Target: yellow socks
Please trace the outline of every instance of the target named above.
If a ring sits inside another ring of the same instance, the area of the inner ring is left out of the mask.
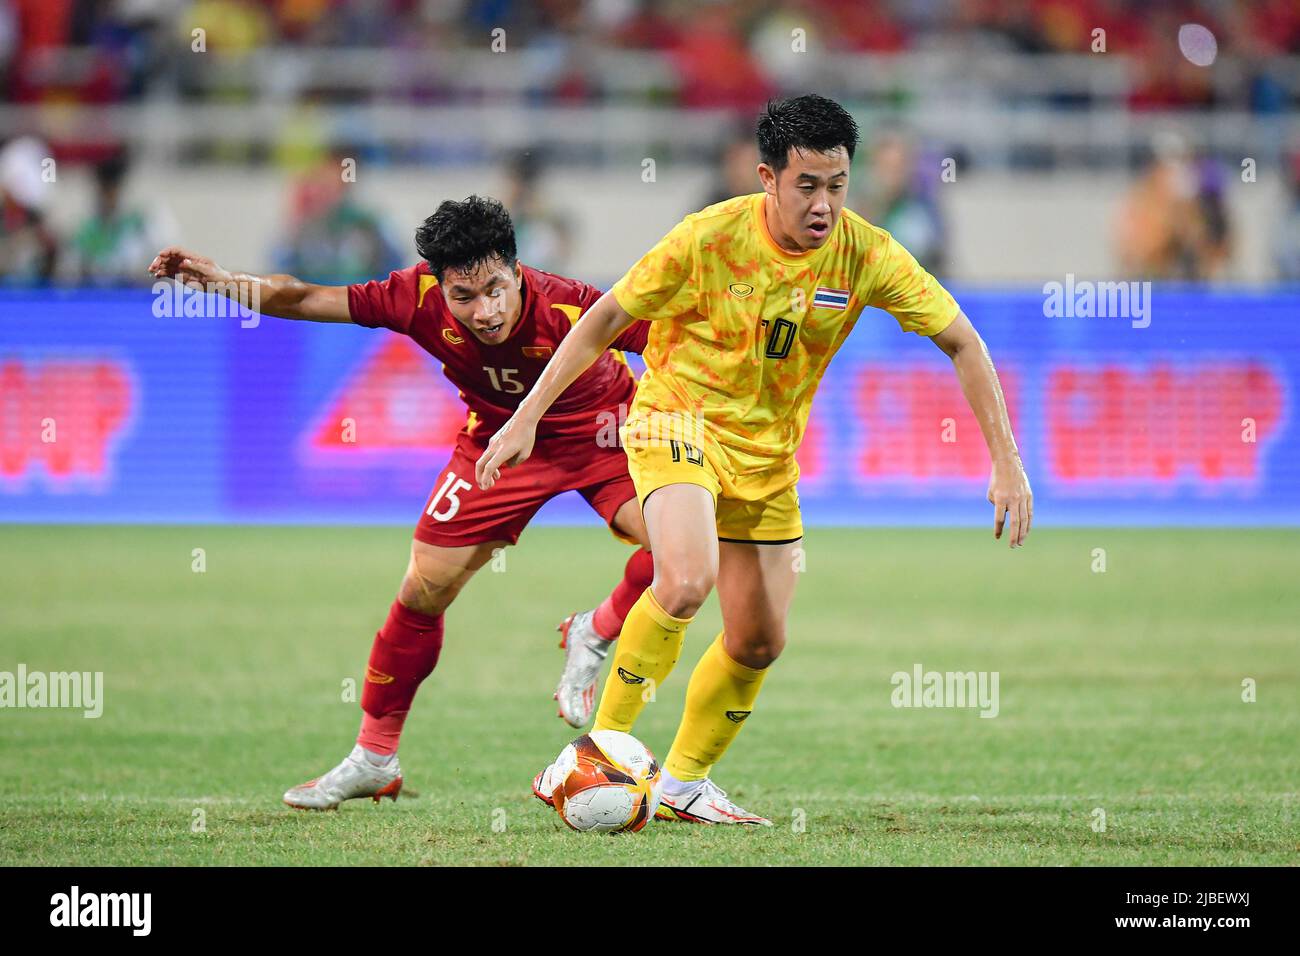
[[[664,611],[655,598],[650,587],[646,588],[628,614],[615,647],[615,656],[604,687],[593,729],[607,729],[628,732],[644,707],[675,666],[683,643],[685,630],[693,618],[676,618]]]
[[[663,769],[680,781],[691,781],[705,778],[738,734],[744,720],[750,715],[767,669],[754,669],[736,662],[724,650],[721,633],[696,666],[689,682],[683,718]]]
[[[743,723],[752,710],[767,670],[742,666],[726,653],[720,633],[694,668],[688,687],[683,718],[663,769],[682,782],[705,778],[738,734]],[[628,614],[617,643],[611,671],[606,680],[593,728],[629,732],[641,711],[673,669],[682,648],[685,631],[692,619],[672,617],[661,607],[648,587]]]

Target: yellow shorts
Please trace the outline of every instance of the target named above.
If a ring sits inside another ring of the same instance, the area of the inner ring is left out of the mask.
[[[629,470],[637,491],[638,502],[643,505],[652,492],[671,484],[686,483],[698,485],[708,490],[714,499],[718,539],[724,541],[781,544],[801,539],[803,532],[797,489],[798,470],[793,464],[750,475],[736,476],[718,467],[701,449],[683,442],[671,442],[626,446]]]

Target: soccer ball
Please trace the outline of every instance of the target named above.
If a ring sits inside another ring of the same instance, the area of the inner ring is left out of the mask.
[[[553,793],[553,805],[568,827],[581,832],[637,832],[654,816],[659,804],[662,780],[659,766],[650,750],[630,734],[609,730],[597,730],[581,736],[565,747],[557,759],[556,768],[561,777]]]

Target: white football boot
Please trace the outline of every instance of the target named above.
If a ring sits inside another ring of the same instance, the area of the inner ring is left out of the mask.
[[[535,777],[532,786],[534,796],[549,806],[554,806],[553,793],[561,778],[557,770],[558,762],[549,765]]]
[[[357,744],[347,758],[323,776],[294,787],[284,794],[283,800],[286,805],[297,809],[334,810],[345,800],[369,797],[377,804],[383,796],[395,801],[402,787],[403,779],[396,754],[386,765],[376,766],[365,757],[362,746]]]
[[[558,704],[558,715],[574,728],[581,728],[590,721],[595,706],[596,688],[602,666],[613,643],[602,639],[595,631],[592,625],[594,610],[571,615],[557,629],[562,635],[560,646],[565,649],[565,666],[554,697]]]
[[[658,819],[710,824],[735,824],[765,826],[772,826],[771,821],[743,809],[728,799],[725,792],[708,778],[704,778],[688,789],[671,794],[664,788],[656,815]]]

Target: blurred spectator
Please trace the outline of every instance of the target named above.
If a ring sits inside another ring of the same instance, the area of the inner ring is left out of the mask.
[[[95,165],[96,196],[94,213],[76,231],[60,267],[60,276],[71,283],[94,285],[143,284],[149,279],[139,265],[172,240],[175,230],[169,216],[160,207],[148,208],[124,204],[122,195],[128,164],[124,153]]]
[[[714,5],[697,9],[693,15],[691,28],[680,35],[673,53],[673,59],[680,81],[680,102],[687,107],[720,107],[738,109],[758,109],[775,91],[747,48],[743,30],[739,29],[737,21],[740,4],[724,1]]]
[[[1034,15],[1037,27],[1046,46],[1054,52],[1080,52],[1090,49],[1091,30],[1096,27],[1106,28],[1100,20],[1097,5],[1088,0],[1040,0],[1034,6]]]
[[[1087,44],[1082,49],[1091,50],[1092,30],[1098,28],[1105,29],[1107,55],[1117,54],[1144,57],[1155,40],[1152,34],[1150,9],[1134,12],[1132,0],[1097,0],[1096,9],[1087,16]]]
[[[839,0],[812,0],[812,2],[833,25],[833,32],[826,38],[829,45],[852,50],[887,53],[902,52],[908,45],[908,35],[887,0],[856,0],[850,4]]]
[[[42,285],[51,281],[58,259],[57,239],[46,223],[44,210],[51,183],[45,176],[45,164],[49,156],[48,148],[32,136],[9,141],[0,151],[0,284],[15,286]]]
[[[888,130],[877,136],[873,144],[861,202],[853,208],[871,222],[888,231],[932,273],[942,275],[946,266],[945,231],[934,193],[938,174],[925,175],[923,167],[918,163],[914,145],[906,134],[897,130]]]
[[[284,271],[312,283],[339,285],[365,281],[401,267],[405,262],[386,237],[380,216],[356,203],[351,194],[355,186],[344,180],[342,158],[336,156],[323,161],[303,176],[293,189],[290,233],[277,259]]]
[[[754,19],[748,44],[751,57],[774,88],[786,90],[815,87],[822,62],[820,57],[809,55],[808,50],[828,49],[838,39],[833,22],[808,0],[785,0]]]
[[[1201,226],[1197,254],[1197,269],[1195,278],[1214,280],[1223,278],[1231,256],[1231,234],[1225,194],[1226,182],[1222,167],[1216,160],[1204,156],[1195,164],[1198,186],[1196,199]]]
[[[669,11],[663,9],[666,5],[657,0],[635,0],[630,14],[615,26],[612,39],[617,45],[645,49],[669,49],[679,41],[680,29],[673,21]]]
[[[1290,153],[1285,169],[1286,200],[1284,208],[1276,228],[1273,243],[1276,253],[1277,277],[1285,281],[1300,283],[1300,143]]]
[[[249,88],[247,72],[256,61],[252,57],[275,41],[274,23],[268,10],[250,0],[195,0],[183,15],[174,19],[173,28],[178,35],[174,40],[185,53],[178,60],[181,85],[189,95],[203,95],[218,101],[236,101],[255,98],[255,91]],[[240,152],[234,152],[234,158],[243,158]]]
[[[1002,36],[1017,52],[1033,54],[1047,52],[1049,48],[1049,38],[1044,34],[1042,21],[1035,17],[1032,0],[1006,0],[990,5],[986,15],[988,19],[980,26]]]
[[[203,29],[205,51],[231,56],[242,56],[266,45],[274,40],[274,24],[271,13],[264,5],[247,0],[195,0],[184,15],[176,18],[175,23],[187,48],[192,44],[194,29]]]
[[[733,197],[758,192],[762,188],[756,171],[760,161],[752,122],[735,127],[731,136],[722,148],[718,157],[715,179],[703,205],[711,205]]]
[[[1122,271],[1150,279],[1199,280],[1219,278],[1230,256],[1230,234],[1224,202],[1222,178],[1217,167],[1209,161],[1197,162],[1180,136],[1165,133],[1155,141],[1153,160],[1124,200],[1119,213],[1116,234],[1116,250]]]
[[[8,90],[11,86],[10,69],[18,43],[18,22],[16,10],[8,4],[0,2],[0,89]]]
[[[559,274],[567,274],[573,250],[574,227],[571,220],[547,202],[544,191],[538,187],[543,168],[543,162],[537,149],[518,151],[506,163],[506,181],[501,199],[510,214],[515,226],[518,258],[526,264]]]

